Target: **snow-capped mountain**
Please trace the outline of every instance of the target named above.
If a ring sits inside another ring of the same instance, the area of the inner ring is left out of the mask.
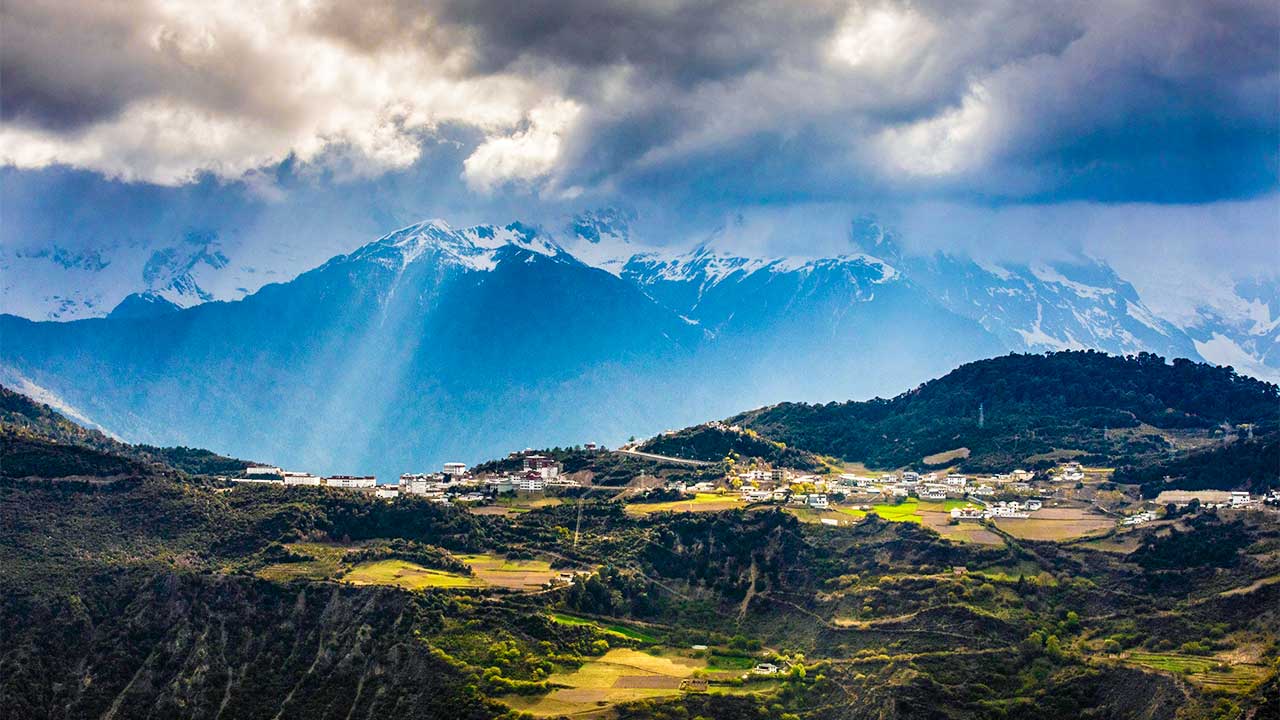
[[[0,315],[0,378],[41,395],[128,440],[165,444],[191,444],[318,471],[396,472],[427,468],[442,460],[475,461],[532,443],[554,445],[592,439],[608,442],[783,400],[823,401],[895,393],[970,360],[1016,351],[1092,347],[1123,354],[1143,350],[1194,358],[1232,331],[1241,348],[1274,362],[1277,321],[1274,287],[1244,288],[1250,323],[1233,323],[1206,312],[1192,335],[1151,312],[1130,285],[1097,261],[999,267],[943,255],[925,259],[905,257],[885,232],[867,233],[843,256],[810,259],[743,257],[705,244],[687,252],[659,251],[634,243],[611,221],[556,237],[522,224],[457,228],[433,220],[405,227],[285,282],[266,285],[240,300],[180,306],[223,259],[207,245],[193,244],[190,253],[158,259],[150,275],[159,289],[137,294],[106,318],[54,323]]]
[[[868,216],[854,221],[851,236],[853,250],[833,258],[749,257],[707,243],[688,249],[647,245],[634,237],[635,212],[606,208],[576,214],[553,233],[521,225],[454,230],[442,221],[412,225],[392,234],[402,239],[420,235],[439,242],[453,237],[457,259],[478,269],[492,264],[497,247],[526,236],[531,250],[550,256],[566,257],[625,279],[667,308],[713,332],[732,331],[734,326],[767,324],[790,306],[782,299],[796,293],[813,297],[829,282],[831,320],[845,316],[848,308],[875,299],[878,285],[905,285],[924,302],[976,322],[1009,349],[1041,350],[1094,347],[1124,354],[1147,349],[1169,356],[1201,357],[1261,377],[1280,379],[1280,283],[1272,279],[1236,284],[1217,282],[1178,312],[1151,308],[1130,284],[1097,259],[1027,265],[983,262],[948,254],[924,258],[904,255],[893,233]],[[118,318],[158,314],[214,300],[237,300],[270,282],[291,278],[289,271],[315,254],[305,238],[283,238],[276,248],[240,247],[208,231],[187,231],[175,242],[156,244],[134,240],[109,243],[87,253],[55,247],[37,250],[0,248],[0,311],[34,319],[68,320],[113,314]]]
[[[1185,320],[1185,330],[1192,339],[1199,354],[1214,363],[1231,365],[1244,372],[1273,381],[1280,381],[1280,280],[1257,278],[1233,283],[1222,283],[1214,292],[1201,295],[1194,311]]]
[[[188,307],[219,298],[207,288],[219,284],[235,272],[216,233],[190,231],[175,243],[156,247],[141,241],[109,243],[92,251],[74,252],[61,248],[0,250],[0,287],[3,292],[3,311],[35,319],[68,320],[104,316],[127,301],[124,312],[128,313],[146,305],[153,312],[163,308]]]

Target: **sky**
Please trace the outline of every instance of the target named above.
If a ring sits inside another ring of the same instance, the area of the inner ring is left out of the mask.
[[[1273,1],[1117,0],[1098,2],[999,0],[792,2],[534,0],[518,3],[477,0],[273,0],[250,4],[228,0],[105,2],[28,0],[0,5],[0,244],[12,251],[57,247],[81,253],[114,243],[211,229],[268,258],[278,244],[280,272],[297,272],[407,223],[438,216],[456,224],[520,221],[551,224],[588,207],[626,207],[649,245],[678,244],[713,235],[746,251],[823,255],[846,246],[851,218],[870,212],[897,228],[909,248],[1021,260],[1091,254],[1108,260],[1138,285],[1151,305],[1171,314],[1187,312],[1185,280],[1275,275],[1280,260],[1280,8]]]

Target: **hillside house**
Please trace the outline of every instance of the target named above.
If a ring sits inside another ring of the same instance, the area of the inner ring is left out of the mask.
[[[1145,511],[1129,517],[1128,517],[1121,521],[1121,525],[1126,526],[1135,526],[1147,523],[1156,519],[1155,513],[1151,511]]]
[[[452,477],[461,477],[465,475],[467,470],[465,463],[457,462],[447,462],[443,464],[443,474]]]
[[[244,474],[248,477],[265,477],[263,476],[279,477],[283,475],[282,468],[271,466],[249,466],[244,470]]]
[[[947,499],[947,490],[946,486],[928,485],[918,490],[918,499],[930,501],[943,501]]]
[[[828,496],[824,494],[815,494],[808,495],[808,506],[814,509],[823,510],[830,508]]]
[[[958,521],[978,521],[984,518],[984,513],[982,509],[972,505],[967,505],[962,508],[953,508],[950,513],[952,519]]]

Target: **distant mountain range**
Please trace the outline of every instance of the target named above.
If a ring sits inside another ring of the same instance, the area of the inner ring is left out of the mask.
[[[855,225],[853,251],[835,258],[773,259],[743,257],[705,245],[683,253],[633,246],[624,213],[599,213],[578,218],[558,237],[520,224],[455,229],[440,220],[408,226],[284,283],[267,285],[238,301],[192,301],[184,281],[227,260],[206,242],[157,277],[169,281],[124,299],[107,317],[53,323],[0,315],[0,379],[131,441],[160,445],[193,444],[318,472],[371,471],[384,475],[428,468],[443,460],[476,461],[519,447],[621,440],[783,400],[821,401],[895,393],[970,360],[1016,351],[1094,348],[1120,354],[1144,351],[1199,360],[1204,343],[1220,337],[1268,362],[1277,362],[1274,305],[1252,305],[1253,324],[1204,317],[1206,325],[1188,331],[1154,315],[1130,285],[1101,263],[993,267],[954,257],[911,258],[873,221]]]

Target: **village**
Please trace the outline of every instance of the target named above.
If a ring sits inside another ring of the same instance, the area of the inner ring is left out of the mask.
[[[952,472],[917,472],[909,470],[879,474],[851,472],[816,474],[754,461],[741,468],[731,462],[722,477],[693,483],[640,476],[629,486],[604,488],[565,474],[561,463],[547,454],[528,449],[509,453],[507,460],[519,462],[519,470],[475,473],[462,462],[445,462],[438,472],[401,474],[397,483],[379,483],[375,476],[332,475],[327,477],[270,466],[249,466],[241,477],[225,478],[233,483],[320,487],[370,493],[386,500],[413,495],[441,504],[455,504],[477,509],[500,502],[502,498],[533,502],[578,494],[587,489],[613,491],[620,500],[642,504],[652,494],[677,500],[651,507],[688,510],[776,505],[794,512],[812,512],[820,524],[836,526],[883,508],[918,503],[940,509],[950,525],[1034,518],[1049,505],[1071,504],[1078,495],[1071,489],[1084,487],[1088,470],[1075,462],[1066,462],[1048,471],[1015,470],[1005,473],[975,475]],[[1194,500],[1202,507],[1244,509],[1280,504],[1280,491],[1257,497],[1245,491],[1172,494],[1167,502],[1140,502],[1118,509],[1092,508],[1103,523],[1122,528],[1143,525],[1165,517],[1169,504],[1180,511]],[[582,446],[586,453],[611,452],[595,442]],[[705,498],[713,502],[694,503]]]

